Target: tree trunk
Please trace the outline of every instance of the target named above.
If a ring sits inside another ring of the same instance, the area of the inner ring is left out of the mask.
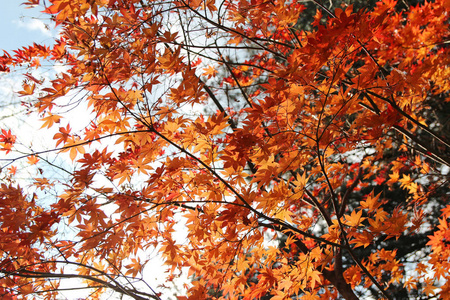
[[[326,280],[330,281],[331,284],[336,287],[336,288],[342,297],[343,297],[347,300],[357,300],[359,299],[355,294],[351,287],[345,280],[342,274],[343,273],[336,274],[334,271],[324,270],[322,272]]]

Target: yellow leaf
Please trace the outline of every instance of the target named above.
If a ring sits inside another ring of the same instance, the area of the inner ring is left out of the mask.
[[[373,190],[366,198],[365,200],[360,202],[360,204],[363,209],[366,208],[370,210],[374,210],[378,208],[382,203],[381,201],[378,201],[379,197],[380,197],[381,193],[380,193],[375,196],[374,197]]]
[[[412,181],[410,176],[408,175],[403,174],[403,177],[402,178],[398,180],[401,184],[401,187],[404,188],[408,186]]]
[[[218,72],[217,71],[214,67],[210,65],[210,66],[206,67],[208,68],[203,68],[204,74],[203,72],[203,76],[205,76],[209,79],[216,76]]]
[[[365,220],[367,218],[362,217],[362,210],[358,211],[360,212],[352,211],[351,215],[344,215],[345,221],[344,223],[349,226],[354,227],[358,227],[358,225],[361,226],[361,222]]]
[[[241,43],[242,39],[242,37],[240,36],[236,36],[236,37],[227,41],[227,44],[235,44],[237,45]]]
[[[322,283],[321,274],[319,271],[315,270],[311,271],[309,271],[308,274],[310,278],[310,280],[311,288],[314,289],[316,284],[316,282],[320,284]]]
[[[61,118],[60,116],[49,113],[49,116],[43,118],[40,120],[45,122],[44,123],[41,127],[42,128],[46,127],[48,128],[52,127],[54,123],[59,123]]]

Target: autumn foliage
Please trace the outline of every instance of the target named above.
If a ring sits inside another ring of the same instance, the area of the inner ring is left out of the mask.
[[[360,297],[394,299],[417,298],[448,299],[450,292],[450,210],[448,187],[450,156],[448,117],[450,78],[449,32],[450,0],[438,0],[409,6],[390,0],[379,1],[372,9],[355,9],[347,4],[331,10],[315,0],[315,16],[306,27],[300,24],[307,8],[301,1],[193,0],[156,1],[146,0],[29,0],[24,5],[40,7],[60,33],[51,45],[34,44],[0,56],[1,72],[23,74],[23,87],[17,94],[29,113],[41,117],[40,131],[49,132],[48,149],[18,148],[19,128],[1,127],[2,181],[0,188],[0,294],[2,299],[58,299],[59,292],[73,288],[67,279],[76,279],[77,287],[89,289],[88,298],[96,299],[115,292],[131,299],[165,299],[166,286],[146,286],[144,273],[156,248],[168,266],[167,282],[185,271],[191,277],[186,290],[177,299],[356,299]],[[34,176],[23,181],[23,174],[32,168]],[[44,76],[40,70],[55,70]]]

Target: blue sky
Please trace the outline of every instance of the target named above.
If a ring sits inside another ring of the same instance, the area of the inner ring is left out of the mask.
[[[24,0],[5,0],[0,11],[0,49],[3,50],[9,51],[37,42],[37,43],[49,45],[52,41],[51,37],[52,33],[45,28],[45,18],[49,17],[41,13],[39,8],[27,9],[21,4]],[[54,34],[54,28],[51,28]],[[2,51],[0,51],[0,55],[2,55]]]

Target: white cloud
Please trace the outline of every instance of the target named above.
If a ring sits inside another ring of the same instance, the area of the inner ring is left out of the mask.
[[[42,33],[42,34],[50,37],[52,34],[51,32],[45,23],[41,20],[34,18],[25,18],[27,19],[22,19],[18,21],[13,19],[13,23],[17,25],[21,28],[24,28],[31,31],[38,31]]]

